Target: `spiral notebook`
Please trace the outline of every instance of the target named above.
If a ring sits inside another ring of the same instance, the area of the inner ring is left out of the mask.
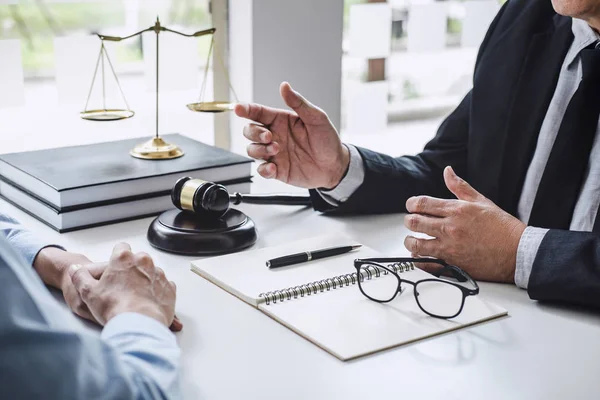
[[[379,257],[383,255],[365,246],[358,250],[342,255],[276,269],[268,269],[265,264],[267,260],[284,255],[323,248],[359,243],[344,236],[322,236],[279,246],[260,249],[195,261],[191,265],[192,271],[256,308],[270,317],[341,360],[348,360],[451,331],[506,315],[507,311],[500,307],[484,300],[482,295],[467,297],[462,313],[454,319],[446,320],[429,317],[420,310],[409,286],[390,303],[382,304],[367,299],[358,289],[353,260],[357,258]],[[416,281],[432,276],[422,270],[406,268],[399,264],[392,267],[407,279]],[[442,295],[438,301],[445,301]]]

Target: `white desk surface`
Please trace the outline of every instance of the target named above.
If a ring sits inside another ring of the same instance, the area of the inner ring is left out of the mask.
[[[268,317],[190,271],[189,262],[196,258],[171,255],[153,249],[144,238],[151,218],[64,234],[60,235],[22,212],[0,200],[0,208],[21,220],[24,225],[50,242],[62,244],[72,251],[80,252],[97,261],[106,259],[115,243],[121,241],[130,243],[134,251],[147,251],[177,285],[178,293],[176,311],[185,328],[178,336],[183,358],[183,391],[187,399],[430,399],[600,399],[600,312],[543,304],[530,300],[526,292],[512,285],[481,283],[481,295],[510,311],[506,318],[347,362],[342,362]],[[300,207],[244,206],[238,207],[254,219],[259,229],[259,240],[255,247],[266,247],[319,234],[341,232],[390,256],[407,256],[402,243],[407,231],[403,226],[403,214],[377,216],[329,217]],[[259,176],[252,191],[263,189],[285,191],[284,186],[262,184]]]

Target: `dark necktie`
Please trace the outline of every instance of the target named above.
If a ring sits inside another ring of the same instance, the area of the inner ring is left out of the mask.
[[[600,116],[600,50],[591,46],[580,53],[582,64],[582,79],[567,108],[540,183],[536,196],[528,225],[554,229],[569,229],[573,213],[584,179]]]

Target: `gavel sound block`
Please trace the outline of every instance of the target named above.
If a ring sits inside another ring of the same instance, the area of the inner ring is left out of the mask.
[[[279,195],[250,195],[237,193],[229,194],[226,188],[222,185],[191,178],[185,177],[178,180],[171,192],[172,200],[177,209],[167,211],[158,216],[151,224],[148,230],[147,239],[153,247],[165,251],[185,255],[210,255],[221,254],[239,251],[251,246],[258,240],[258,233],[254,221],[242,212],[236,209],[229,208],[230,203],[234,204],[247,203],[251,204],[292,205],[311,205],[309,196]]]

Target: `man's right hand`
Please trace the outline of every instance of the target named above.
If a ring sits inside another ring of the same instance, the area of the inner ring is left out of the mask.
[[[272,108],[257,104],[238,104],[235,109],[237,116],[255,121],[244,128],[244,136],[253,142],[247,147],[248,156],[266,161],[258,167],[258,173],[265,178],[274,178],[295,186],[306,188],[333,188],[337,186],[348,169],[350,158],[348,149],[341,143],[338,133],[325,112],[312,104],[291,88],[285,81],[280,88],[280,94],[285,102],[294,112]]]
[[[119,314],[127,312],[136,312],[154,318],[168,327],[173,323],[176,294],[176,288],[174,283],[167,280],[163,271],[155,266],[150,256],[144,253],[133,254],[128,244],[120,244],[115,246],[109,262],[100,279],[95,279],[86,267],[73,266],[68,270],[74,286],[92,315],[101,325],[105,325],[109,320]]]

